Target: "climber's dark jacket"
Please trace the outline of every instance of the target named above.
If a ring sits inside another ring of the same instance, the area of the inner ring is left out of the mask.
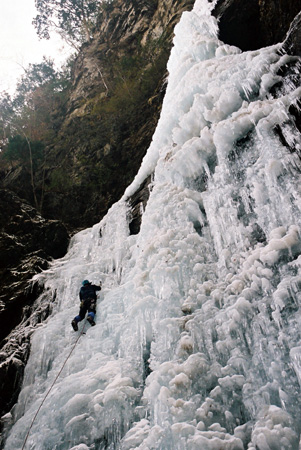
[[[96,292],[101,290],[101,287],[96,285],[91,284],[87,284],[89,285],[82,286],[79,293],[80,300],[94,299],[96,302],[97,298]]]

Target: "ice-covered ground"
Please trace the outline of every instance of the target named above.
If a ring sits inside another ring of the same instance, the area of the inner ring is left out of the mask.
[[[76,235],[66,256],[41,275],[50,291],[57,291],[53,315],[32,335],[32,348],[19,401],[12,411],[13,424],[4,450],[20,450],[30,428],[25,450],[139,449],[144,450],[237,450],[300,449],[301,415],[301,318],[300,159],[300,141],[290,113],[301,91],[279,75],[279,67],[293,67],[297,60],[282,53],[280,45],[244,53],[219,41],[217,25],[206,0],[196,0],[193,11],[184,13],[175,31],[174,45],[168,65],[170,75],[160,120],[151,145],[136,178],[123,197],[99,224]],[[69,354],[78,336],[69,324],[78,311],[78,293],[82,280],[87,278],[96,283],[102,279],[103,289],[99,297],[95,328],[87,326],[30,429],[33,418]],[[128,199],[149,174],[153,174],[150,197],[143,215],[139,234],[130,236]]]

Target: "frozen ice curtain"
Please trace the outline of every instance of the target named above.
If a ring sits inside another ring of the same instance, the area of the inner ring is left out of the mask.
[[[300,432],[301,327],[300,322],[301,251],[300,230],[300,140],[289,107],[296,104],[301,90],[281,74],[281,67],[293,67],[297,60],[283,53],[279,45],[245,53],[218,40],[218,24],[210,13],[213,3],[197,0],[192,12],[185,12],[175,30],[174,46],[168,64],[168,85],[158,125],[140,170],[120,201],[114,205],[100,223],[75,235],[67,255],[41,275],[50,289],[57,289],[55,311],[43,326],[33,333],[31,354],[26,369],[23,389],[14,410],[5,450],[20,449],[27,430],[44,394],[59,370],[75,339],[69,318],[77,313],[77,292],[82,279],[88,277],[93,282],[104,281],[95,325],[81,339],[33,425],[26,449],[42,450],[135,449],[179,450],[214,449],[237,450],[298,449]],[[152,173],[152,189],[143,216],[139,234],[129,235],[128,199]]]

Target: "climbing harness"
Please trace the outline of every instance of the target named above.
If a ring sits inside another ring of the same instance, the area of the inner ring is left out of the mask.
[[[31,424],[27,433],[21,450],[24,450],[27,441],[31,430],[36,418],[44,403],[46,399],[50,393],[52,389],[63,370],[67,362],[75,348],[80,338],[84,334],[84,330],[87,319],[85,317],[85,320],[81,331],[72,348],[64,362],[61,368],[50,387],[42,401],[37,411],[32,420]]]

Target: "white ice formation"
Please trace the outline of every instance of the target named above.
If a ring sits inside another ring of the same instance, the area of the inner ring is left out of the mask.
[[[4,450],[20,450],[35,414],[77,339],[69,323],[78,311],[78,292],[82,280],[103,281],[103,289],[99,297],[95,328],[87,326],[34,422],[25,446],[25,450],[243,450],[297,450],[301,448],[301,326],[300,149],[300,138],[293,122],[292,107],[297,108],[301,89],[293,85],[283,67],[292,68],[298,60],[282,52],[281,44],[245,53],[218,40],[218,26],[210,11],[213,5],[205,0],[196,0],[193,11],[184,13],[175,31],[174,45],[168,65],[169,79],[160,119],[151,144],[135,180],[99,224],[78,234],[73,238],[68,254],[40,276],[49,290],[56,293],[53,314],[34,333],[22,391],[11,415],[12,423]],[[150,174],[152,182],[139,233],[131,236],[129,229],[130,215],[129,199]]]

